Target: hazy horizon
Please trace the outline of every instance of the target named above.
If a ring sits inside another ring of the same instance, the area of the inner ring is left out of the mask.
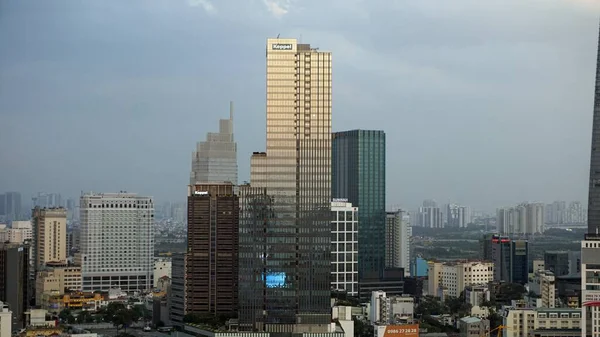
[[[0,192],[21,191],[24,203],[39,191],[61,193],[65,198],[78,196],[81,191],[112,192],[123,190],[156,197],[157,202],[185,200],[194,148],[210,132],[217,132],[219,119],[228,117],[229,101],[235,101],[234,132],[238,147],[239,182],[249,180],[250,153],[265,150],[265,46],[267,37],[293,37],[333,54],[333,130],[368,129],[385,130],[387,139],[387,203],[411,209],[426,199],[470,205],[477,210],[491,210],[525,201],[577,200],[586,206],[600,3],[592,0],[509,0],[486,2],[471,0],[440,1],[282,0],[198,0],[66,1],[0,1],[0,161]]]

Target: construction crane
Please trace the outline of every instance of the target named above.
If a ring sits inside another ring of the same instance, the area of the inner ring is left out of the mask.
[[[503,325],[499,325],[499,326],[485,333],[482,337],[489,336],[493,335],[492,334],[492,332],[497,331],[496,335],[497,337],[501,337],[502,335],[502,331],[505,329],[510,329],[510,327]]]

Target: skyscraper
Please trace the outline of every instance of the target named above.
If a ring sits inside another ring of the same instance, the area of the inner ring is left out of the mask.
[[[145,291],[151,289],[153,285],[154,249],[154,205],[152,197],[146,197],[131,193],[120,192],[99,194],[93,193],[82,195],[80,199],[81,227],[80,250],[81,254],[83,287],[83,291],[107,290],[114,288],[121,288],[124,292]]]
[[[600,325],[596,318],[600,316],[600,197],[600,35],[599,38],[595,82],[591,151],[588,203],[588,234],[586,234],[581,244],[581,276],[582,301],[583,305],[582,312],[582,336],[590,335],[595,337],[600,336]]]
[[[0,243],[0,302],[8,303],[9,307],[13,314],[12,329],[13,332],[25,327],[25,317],[24,313],[28,309],[31,289],[29,286],[29,247],[24,245],[16,244]]]
[[[5,195],[5,214],[8,220],[11,221],[16,220],[20,220],[22,215],[21,194],[17,192],[6,192]]]
[[[229,119],[221,119],[219,123],[219,133],[209,132],[206,137],[206,141],[198,142],[192,157],[192,168],[190,178],[190,185],[194,185],[198,183],[215,182],[230,182],[236,185],[238,178],[237,151],[237,145],[234,140],[233,127],[233,102],[230,102],[230,114]]]
[[[398,211],[386,213],[386,244],[385,248],[386,252],[386,267],[391,268],[404,268],[405,276],[410,276],[410,254],[411,248],[410,246],[412,234],[412,229],[409,222],[409,217],[406,211],[398,210]]]
[[[327,332],[330,319],[330,251],[331,153],[331,53],[321,51],[306,44],[300,44],[294,39],[268,39],[266,48],[267,95],[266,99],[267,127],[266,153],[256,152],[251,160],[251,186],[241,186],[242,210],[240,245],[240,281],[240,328],[283,333],[297,332],[303,327],[314,326],[313,332]]]
[[[32,229],[33,247],[32,251],[35,271],[42,269],[48,262],[59,262],[66,263],[67,259],[67,216],[66,209],[62,208],[46,208],[34,207],[32,214]]]
[[[386,222],[385,201],[385,157],[385,135],[384,131],[366,130],[354,130],[333,133],[332,184],[332,197],[337,198],[346,198],[355,206],[359,208],[359,278],[367,277],[366,273],[376,273],[381,274],[385,268],[385,226]]]
[[[484,235],[484,259],[494,262],[494,281],[498,281],[525,284],[528,282],[528,241],[524,240],[512,240],[508,237],[495,235],[490,236]]]
[[[239,216],[239,198],[234,193],[234,186],[230,183],[208,183],[189,186],[188,201],[188,236],[186,273],[187,277],[186,300],[187,305],[186,310],[191,313],[231,314],[237,312],[238,300],[238,260]]]

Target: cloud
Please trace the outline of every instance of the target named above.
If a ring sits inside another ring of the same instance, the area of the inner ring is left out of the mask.
[[[288,0],[263,0],[264,3],[267,7],[268,11],[272,13],[276,18],[280,18],[282,17],[289,12],[290,6],[290,1]]]
[[[188,0],[188,2],[189,6],[193,7],[197,7],[201,6],[208,13],[215,13],[216,9],[212,3],[208,0]]]

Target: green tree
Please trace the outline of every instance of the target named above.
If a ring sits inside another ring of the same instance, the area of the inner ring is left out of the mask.
[[[77,323],[80,324],[91,323],[94,321],[94,317],[92,316],[90,312],[83,310],[79,312],[77,316]]]
[[[354,319],[354,337],[373,337],[374,335],[374,327],[370,324],[369,323],[362,320],[356,319]]]

